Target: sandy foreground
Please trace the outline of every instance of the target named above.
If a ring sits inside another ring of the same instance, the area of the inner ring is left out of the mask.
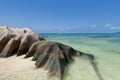
[[[57,80],[56,78],[52,77],[49,76],[47,71],[43,69],[36,69],[35,64],[34,66],[35,62],[36,61],[31,61],[31,58],[26,59],[22,58],[25,56],[15,57],[17,56],[11,56],[13,57],[5,58],[0,58],[0,80],[49,80],[47,79],[52,80]]]
[[[30,60],[32,59],[31,58],[25,59],[24,60],[24,55],[19,57],[14,56],[7,58],[0,58],[0,80],[60,80],[55,77],[50,77],[47,71],[43,69],[39,68],[40,69],[36,69],[35,64],[34,66],[35,62]],[[76,58],[76,59],[73,63],[69,65],[68,70],[65,74],[65,75],[63,79],[64,80],[88,80],[86,79],[93,80],[99,80],[96,75],[93,68],[88,60]]]

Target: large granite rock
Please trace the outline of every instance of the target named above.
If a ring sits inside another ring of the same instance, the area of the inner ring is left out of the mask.
[[[61,43],[55,42],[47,41],[42,37],[31,31],[30,29],[26,28],[21,28],[23,29],[16,28],[0,27],[0,56],[1,58],[5,58],[11,56],[15,54],[18,56],[25,54],[25,58],[32,57],[32,60],[37,62],[35,63],[36,67],[37,68],[41,68],[41,67],[49,71],[50,75],[56,76],[60,78],[62,78],[63,75],[66,67],[71,60],[73,60],[73,57],[80,56],[85,56],[92,60],[94,59],[94,57],[93,55],[84,53],[76,50],[69,46],[65,45]]]

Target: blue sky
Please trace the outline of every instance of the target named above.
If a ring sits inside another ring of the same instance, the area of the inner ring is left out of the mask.
[[[13,27],[28,27],[32,29],[37,32],[42,33],[84,33],[104,33],[115,32],[120,31],[120,0],[0,0],[0,25],[4,26],[5,25]]]

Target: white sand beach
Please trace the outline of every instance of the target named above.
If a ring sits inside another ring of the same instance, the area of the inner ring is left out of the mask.
[[[49,80],[47,79],[51,80],[55,80],[53,79],[58,80],[54,78],[50,78],[47,71],[43,69],[36,69],[35,65],[33,64],[36,62],[32,61],[31,62],[31,58],[27,59],[22,58],[24,57],[24,55],[19,57],[14,56],[7,58],[0,58],[0,80]]]

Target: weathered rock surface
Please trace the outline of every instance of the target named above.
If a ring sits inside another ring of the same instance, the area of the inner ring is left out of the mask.
[[[93,55],[88,54],[84,53],[81,52],[76,50],[69,46],[59,43],[55,42],[47,41],[42,37],[41,37],[27,28],[24,28],[20,29],[16,28],[0,27],[0,56],[1,58],[5,58],[11,56],[15,54],[18,56],[25,54],[26,55],[25,58],[32,57],[32,60],[37,62],[35,64],[37,68],[44,68],[49,71],[50,74],[54,76],[58,76],[60,79],[63,76],[65,69],[68,63],[74,58],[71,57],[80,56],[85,56],[92,60],[94,59]]]
[[[8,57],[14,54],[17,54],[17,56],[21,55],[26,53],[30,47],[31,46],[36,42],[44,40],[45,39],[41,37],[35,33],[30,30],[31,29],[25,28],[21,29],[15,28],[1,27],[0,28],[0,57]]]

